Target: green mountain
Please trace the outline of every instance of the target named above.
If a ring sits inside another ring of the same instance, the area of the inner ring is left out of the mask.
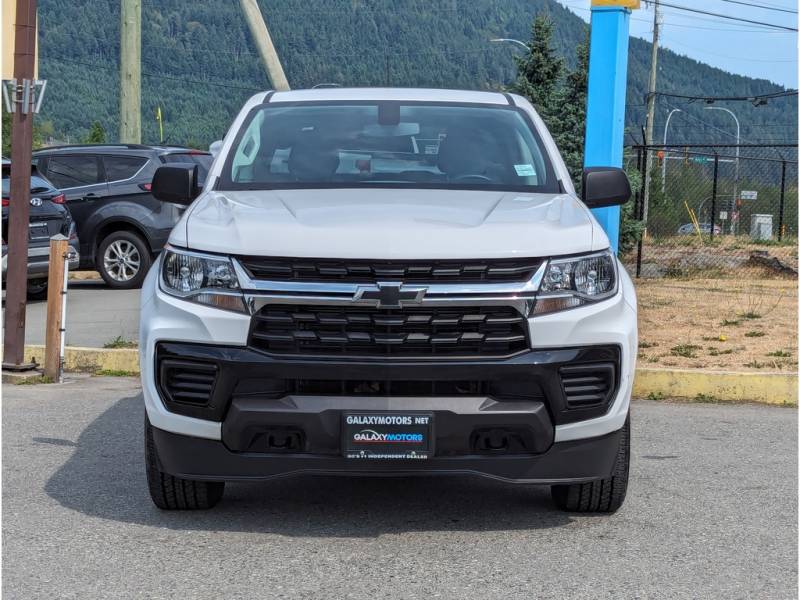
[[[527,40],[534,15],[547,11],[555,22],[557,48],[570,65],[574,62],[574,49],[585,34],[585,22],[552,0],[261,0],[262,8],[291,85],[299,89],[317,84],[418,86],[499,89],[515,78],[514,54],[520,50],[514,45],[488,42],[491,37],[511,37]],[[142,104],[143,142],[158,142],[156,107],[162,107],[165,135],[169,142],[201,146],[221,137],[246,97],[269,87],[236,0],[143,0]],[[39,0],[40,76],[49,80],[40,120],[52,122],[56,138],[75,141],[84,137],[96,119],[114,140],[118,130],[119,0]],[[783,88],[770,82],[730,74],[666,50],[660,54],[659,90],[687,94],[748,96],[779,91]],[[797,97],[770,101],[769,105],[756,108],[747,103],[727,104],[738,112],[745,141],[785,141],[797,139]],[[674,105],[685,110],[684,119],[671,125],[671,142],[732,142],[731,118],[720,111],[703,111],[700,103],[660,99],[655,131],[661,131],[666,113]],[[641,138],[651,44],[639,39],[631,39],[627,121],[630,134],[626,142]]]

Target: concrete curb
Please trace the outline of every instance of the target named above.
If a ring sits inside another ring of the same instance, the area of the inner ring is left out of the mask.
[[[714,371],[680,369],[672,370],[639,368],[636,372],[633,393],[635,397],[645,398],[649,396],[697,399],[707,401],[759,402],[768,404],[797,406],[798,398],[798,378],[797,374]]]
[[[96,373],[102,371],[121,373],[125,372],[139,374],[139,355],[137,349],[110,349],[71,347],[65,347],[65,371],[72,371]],[[25,358],[43,364],[44,360],[44,345],[25,345]]]
[[[636,398],[656,397],[697,399],[712,402],[756,402],[777,405],[797,405],[798,393],[798,378],[796,374],[711,371],[681,369],[677,370],[638,368],[636,374],[633,393]],[[66,347],[66,371],[130,373],[139,373],[138,349],[109,349]],[[25,347],[25,358],[42,363],[44,359],[44,346],[31,345]]]

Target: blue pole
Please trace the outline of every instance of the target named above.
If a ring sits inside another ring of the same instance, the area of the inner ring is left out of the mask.
[[[622,6],[599,5],[591,8],[591,28],[584,166],[622,166],[624,133],[630,10]],[[607,234],[614,252],[618,251],[620,212],[620,206],[593,209],[594,215]]]

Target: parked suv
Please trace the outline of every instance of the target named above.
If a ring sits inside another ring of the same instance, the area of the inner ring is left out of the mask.
[[[201,194],[193,168],[161,166],[153,180],[155,197],[189,206],[143,285],[140,347],[148,485],[154,503],[164,509],[208,508],[220,500],[226,480],[248,480],[312,473],[380,475],[473,474],[511,482],[550,485],[556,505],[568,510],[610,512],[621,506],[626,493],[630,452],[629,404],[637,350],[637,313],[634,287],[589,208],[621,204],[631,196],[627,179],[619,168],[592,168],[584,171],[581,202],[550,134],[529,102],[519,96],[497,93],[436,90],[336,88],[256,94],[243,108],[222,144]]]
[[[198,164],[201,179],[210,165],[211,157],[208,153],[176,147],[123,144],[49,147],[34,153],[34,160],[40,171],[66,194],[67,203],[76,223],[81,245],[81,269],[97,269],[109,287],[123,289],[140,287],[156,253],[160,252],[181,212],[180,207],[155,201],[150,191],[153,174],[160,165],[174,163]]]
[[[70,253],[68,257],[68,266],[70,270],[77,268],[79,261],[79,249],[75,225],[65,204],[65,195],[58,190],[33,167],[31,173],[28,236],[27,294],[29,298],[38,300],[46,298],[49,267],[50,237],[61,234],[69,238]],[[2,162],[2,273],[5,278],[7,267],[9,214],[13,203],[10,192],[10,178],[11,162],[3,157]]]

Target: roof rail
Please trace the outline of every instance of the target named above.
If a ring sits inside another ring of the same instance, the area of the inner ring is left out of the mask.
[[[150,149],[151,146],[141,144],[125,143],[100,143],[96,144],[68,144],[52,146],[46,146],[39,149],[36,151],[59,150],[73,148],[116,148],[139,149]]]

